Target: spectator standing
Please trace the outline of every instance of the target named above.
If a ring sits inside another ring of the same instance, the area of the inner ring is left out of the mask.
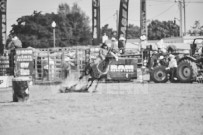
[[[16,53],[15,49],[18,48],[22,48],[22,43],[17,36],[13,36],[13,39],[11,35],[10,34],[10,38],[12,38],[12,40],[8,43],[7,48],[9,51],[9,64],[10,70],[12,75],[14,75],[14,57]]]
[[[126,43],[126,39],[124,37],[120,37],[119,39],[118,46],[120,53],[120,54],[124,54],[125,53]]]
[[[168,66],[166,61],[166,57],[165,59],[164,56],[161,55],[158,60],[158,65],[163,66]]]
[[[177,80],[176,76],[177,66],[177,60],[176,60],[174,55],[170,54],[169,56],[170,62],[169,60],[169,65],[167,69],[171,70],[170,71],[170,79],[171,81],[176,80]]]
[[[163,39],[161,39],[161,40],[157,42],[157,47],[159,52],[165,51],[165,47]]]
[[[102,43],[104,43],[108,40],[108,36],[106,34],[105,32],[102,38]]]
[[[140,38],[141,42],[140,40],[140,49],[142,50],[146,49],[147,45],[147,39],[145,35],[142,35]]]
[[[117,42],[116,38],[112,37],[111,42],[111,48],[117,51],[118,51],[118,40]]]
[[[154,68],[155,67],[158,65],[157,59],[158,61],[158,55],[157,51],[153,51],[155,52],[153,53],[149,62],[149,67],[152,71]]]
[[[16,49],[17,48],[22,48],[22,43],[20,39],[16,36],[14,36],[11,41],[8,45],[8,50],[12,50],[11,51]]]

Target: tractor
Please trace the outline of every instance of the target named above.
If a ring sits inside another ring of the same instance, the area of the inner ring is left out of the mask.
[[[177,61],[178,65],[176,72],[177,81],[175,82],[187,83],[191,83],[195,81],[202,81],[203,75],[203,38],[197,38],[193,40],[193,42],[190,46],[190,53],[186,54],[176,52],[172,53],[172,54],[176,56]],[[160,66],[155,66],[153,70],[151,70],[151,80],[157,83],[164,83],[168,81],[169,72],[166,70],[166,66],[162,65],[158,65]],[[173,81],[172,79],[171,81]]]
[[[200,81],[203,76],[203,38],[195,38],[190,46],[190,55],[185,56],[182,58],[178,60],[177,77],[180,82],[185,83],[190,83],[196,81]]]

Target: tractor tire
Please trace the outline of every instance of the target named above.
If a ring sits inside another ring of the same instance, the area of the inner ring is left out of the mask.
[[[150,76],[151,80],[155,82],[156,83],[166,83],[168,80],[168,73],[165,66],[157,66],[159,67],[155,67],[151,72]]]
[[[191,83],[196,80],[196,78],[198,74],[197,66],[195,62],[193,62],[190,60],[186,59],[186,60],[181,61],[178,66],[177,71],[177,75],[178,81],[179,79],[181,83]]]

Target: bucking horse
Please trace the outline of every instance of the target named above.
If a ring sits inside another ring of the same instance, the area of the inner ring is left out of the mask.
[[[117,62],[118,60],[118,58],[117,51],[110,47],[108,47],[105,43],[103,44],[102,44],[100,52],[106,52],[104,53],[103,53],[103,58],[101,58],[102,56],[100,56],[100,60],[98,63],[90,63],[85,66],[84,71],[85,72],[82,72],[78,80],[79,80],[76,84],[72,85],[73,86],[62,88],[64,89],[59,91],[65,93],[76,92],[88,92],[89,89],[92,85],[94,81],[97,81],[94,90],[91,92],[95,92],[97,88],[99,83],[102,79],[106,77],[107,74],[109,69],[109,65],[112,59],[116,59]],[[76,90],[77,85],[81,82],[80,81],[86,76],[88,76],[87,83],[87,84],[83,86],[83,87],[78,90]]]

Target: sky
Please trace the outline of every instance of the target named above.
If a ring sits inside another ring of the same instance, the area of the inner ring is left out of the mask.
[[[78,4],[85,13],[89,16],[91,21],[92,11],[92,9],[91,4],[92,0],[7,0],[7,32],[8,34],[11,29],[11,24],[16,24],[16,20],[21,17],[27,15],[31,15],[35,9],[37,11],[42,11],[42,13],[52,13],[52,12],[56,13],[58,8],[58,5],[62,3],[66,3],[70,5],[74,3],[78,3]],[[173,0],[146,0],[147,6],[147,20],[151,21],[152,20],[159,19],[157,20],[163,21],[174,20],[174,18],[180,18],[178,7],[178,3]],[[116,25],[116,15],[115,17],[116,10],[120,10],[119,9],[120,0],[100,0],[101,8],[100,6],[101,14],[101,26],[104,26],[105,24],[109,24],[109,27],[114,29],[115,31]],[[203,25],[203,0],[185,0],[186,2],[186,27],[188,31],[197,19],[198,20],[199,20],[201,25]],[[133,24],[139,26],[140,24],[139,19],[140,21],[140,0],[129,0],[129,24]],[[179,21],[175,21],[178,23],[179,25]]]

